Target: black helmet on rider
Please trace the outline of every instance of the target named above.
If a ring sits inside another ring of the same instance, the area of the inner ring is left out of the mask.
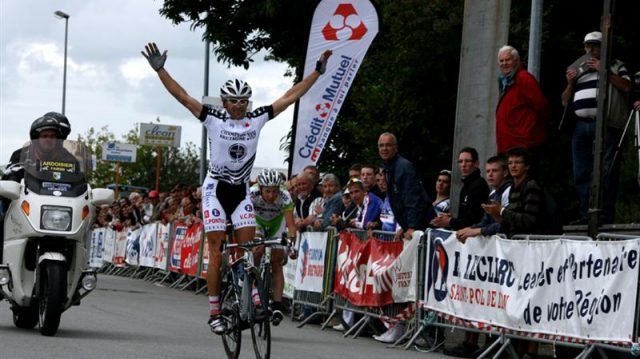
[[[244,81],[237,79],[229,80],[220,88],[220,95],[223,100],[234,98],[247,99],[251,97],[252,93],[251,87]]]
[[[264,168],[259,174],[257,178],[258,185],[261,187],[277,187],[281,185],[283,181],[283,177],[281,173],[274,169]]]
[[[39,138],[41,132],[45,130],[52,130],[56,132],[56,137],[59,139],[63,139],[63,135],[62,128],[59,121],[53,117],[47,116],[46,115],[37,119],[32,123],[30,131],[30,137],[32,141]]]
[[[68,136],[71,131],[71,128],[70,123],[67,117],[63,114],[56,112],[48,112],[43,116],[47,116],[52,117],[58,121],[60,125],[60,128],[62,136],[61,139],[67,139]]]

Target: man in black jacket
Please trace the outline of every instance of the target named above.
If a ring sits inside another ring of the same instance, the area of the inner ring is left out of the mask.
[[[378,144],[379,155],[384,162],[385,175],[387,182],[387,194],[393,214],[402,231],[397,233],[396,238],[411,238],[412,234],[415,230],[424,230],[427,224],[434,214],[430,199],[419,180],[413,164],[403,157],[398,154],[398,147],[395,135],[388,133],[384,133],[379,137]]]
[[[459,209],[457,217],[453,217],[449,214],[445,213],[435,218],[431,222],[432,226],[441,228],[448,227],[454,230],[458,230],[472,225],[479,222],[484,214],[484,209],[480,206],[486,202],[489,194],[489,188],[486,181],[480,175],[478,153],[474,148],[466,147],[459,152],[458,164],[462,177],[463,186],[460,195]]]

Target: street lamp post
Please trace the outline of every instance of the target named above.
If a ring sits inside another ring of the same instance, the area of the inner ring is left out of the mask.
[[[63,79],[62,105],[62,113],[64,116],[65,112],[66,88],[66,84],[67,62],[67,52],[68,30],[68,21],[70,16],[59,10],[54,12],[55,16],[61,19],[65,19],[65,33],[64,56]]]

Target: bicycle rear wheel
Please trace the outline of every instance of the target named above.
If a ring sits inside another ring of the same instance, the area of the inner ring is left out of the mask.
[[[226,274],[228,281],[222,286],[224,295],[221,304],[222,313],[226,321],[227,329],[221,336],[226,354],[229,359],[238,359],[240,354],[242,337],[240,323],[239,308],[235,286],[232,282],[232,276],[230,272]]]

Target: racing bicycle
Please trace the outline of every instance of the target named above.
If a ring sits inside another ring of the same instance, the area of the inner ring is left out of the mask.
[[[221,272],[222,283],[221,288],[221,306],[222,316],[226,323],[226,329],[222,336],[223,345],[228,359],[237,359],[240,353],[243,330],[250,329],[255,354],[257,359],[269,359],[271,347],[271,312],[269,308],[269,302],[271,295],[271,246],[277,245],[290,246],[284,235],[283,238],[267,240],[259,238],[243,243],[231,243],[225,244]],[[252,249],[261,246],[265,247],[263,259],[259,265],[255,265]],[[260,299],[260,305],[254,305],[252,298],[252,288],[256,288]]]

